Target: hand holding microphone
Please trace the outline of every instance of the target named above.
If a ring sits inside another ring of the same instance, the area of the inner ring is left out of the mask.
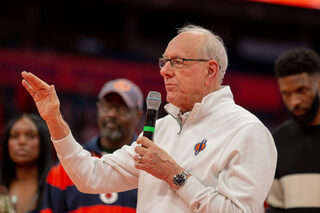
[[[152,143],[153,139],[158,112],[161,102],[161,94],[158,92],[150,91],[147,97],[146,102],[147,102],[146,121],[144,127],[143,135],[150,140],[146,140],[145,138],[138,138],[137,143],[142,145],[140,146],[136,146],[135,151],[138,154],[134,157],[135,163],[135,167],[138,169],[143,170],[157,178],[167,182],[171,186],[173,183],[171,177],[174,176],[167,173],[171,173],[169,172],[176,174],[183,170],[173,159],[167,152],[158,146],[154,143]]]
[[[144,136],[150,140],[153,141],[153,138],[155,129],[156,121],[158,114],[158,110],[160,106],[161,102],[161,95],[159,92],[151,91],[150,91],[146,99],[147,107],[146,115],[146,119],[143,131],[143,136]],[[142,159],[142,155],[139,155],[138,158],[140,160]],[[143,145],[140,145],[145,148],[147,148]]]

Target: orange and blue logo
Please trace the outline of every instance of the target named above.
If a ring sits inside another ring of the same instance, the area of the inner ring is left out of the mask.
[[[196,144],[194,148],[195,150],[195,155],[196,155],[200,154],[198,153],[204,150],[206,146],[207,139],[202,140],[201,142]]]

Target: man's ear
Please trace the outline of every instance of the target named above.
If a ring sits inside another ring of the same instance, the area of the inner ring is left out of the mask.
[[[207,85],[211,85],[215,82],[218,82],[219,80],[218,81],[219,66],[217,62],[218,61],[212,60],[210,60],[207,67],[208,72],[207,74],[206,81]]]

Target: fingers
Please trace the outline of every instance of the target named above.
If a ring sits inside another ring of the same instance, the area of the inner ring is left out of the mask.
[[[142,156],[146,154],[147,153],[147,149],[152,147],[150,143],[154,143],[152,142],[148,139],[145,137],[141,137],[137,139],[137,144],[138,144],[142,145],[140,147],[139,145],[135,147],[135,151],[137,154]]]
[[[50,97],[52,97],[52,100],[57,104],[59,104],[59,100],[56,92],[55,89],[54,85],[51,85],[50,88],[50,92],[49,90],[50,94]]]
[[[140,146],[136,146],[135,149],[136,154],[140,156],[142,156],[146,154],[146,148]]]
[[[143,156],[141,155],[135,155],[134,158],[135,162],[139,163],[140,162],[141,163],[143,159]]]
[[[146,148],[150,147],[155,144],[152,142],[152,141],[145,137],[139,137],[137,140],[137,144],[142,144],[140,145]]]
[[[137,145],[135,148],[136,155],[134,156],[134,160],[136,164],[136,165],[140,165],[140,167],[143,163],[143,156],[147,157],[146,156],[147,152],[147,147]],[[137,139],[137,144],[140,144],[145,143],[144,140],[148,140],[148,139],[144,137],[141,137]]]
[[[136,146],[135,148],[135,152],[139,155],[143,156],[148,154],[150,158],[150,156],[152,153],[157,152],[158,148],[153,141],[152,141],[145,137],[139,137],[136,142],[142,146]]]
[[[49,89],[49,85],[33,74],[29,72],[23,71],[21,74],[24,79],[28,82],[29,86],[33,88],[34,90],[41,89]]]
[[[25,79],[23,79],[22,82],[22,84],[26,89],[32,97],[34,97],[35,91],[33,89]]]
[[[142,155],[135,155],[134,158],[135,163],[135,167],[138,169],[143,169],[144,167],[144,160],[145,160]]]

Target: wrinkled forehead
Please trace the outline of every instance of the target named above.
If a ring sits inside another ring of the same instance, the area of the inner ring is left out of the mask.
[[[173,58],[177,57],[186,58],[192,58],[199,57],[201,53],[201,49],[205,36],[204,34],[191,32],[185,32],[178,35],[171,40],[168,45],[164,54],[165,57]]]

